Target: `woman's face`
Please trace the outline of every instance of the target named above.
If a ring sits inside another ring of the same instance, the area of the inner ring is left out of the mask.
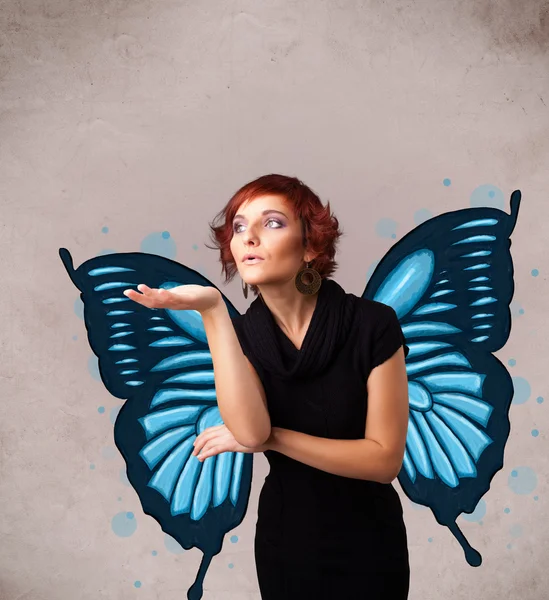
[[[244,203],[240,206],[233,221],[233,236],[229,245],[239,273],[243,280],[250,285],[261,286],[286,283],[292,281],[305,262],[312,260],[303,245],[303,236],[301,222],[294,217],[292,208],[283,197],[272,195],[264,195]],[[244,259],[248,254],[258,257],[253,259]]]

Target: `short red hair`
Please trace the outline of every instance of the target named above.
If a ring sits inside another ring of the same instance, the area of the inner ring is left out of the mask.
[[[230,250],[230,244],[233,234],[233,220],[239,208],[243,203],[264,195],[275,195],[282,196],[292,208],[295,216],[302,224],[304,246],[318,256],[312,261],[310,266],[315,268],[323,278],[330,276],[337,269],[337,263],[334,259],[338,240],[342,234],[338,220],[331,212],[329,202],[324,206],[316,193],[297,178],[278,174],[268,174],[260,177],[246,184],[235,193],[224,208],[217,214],[210,226],[214,248],[220,250],[220,260],[226,283],[230,282],[238,272],[234,259]],[[250,287],[257,296],[258,291],[255,286]]]

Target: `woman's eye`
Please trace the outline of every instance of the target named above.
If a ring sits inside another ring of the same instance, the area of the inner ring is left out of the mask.
[[[277,228],[281,227],[283,226],[281,222],[278,219],[272,218],[268,220],[266,224],[273,223],[274,223],[278,226],[274,228]]]

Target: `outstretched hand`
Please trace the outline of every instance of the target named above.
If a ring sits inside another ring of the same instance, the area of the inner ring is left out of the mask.
[[[137,287],[138,291],[130,289],[124,290],[124,295],[136,302],[149,308],[177,310],[195,310],[201,313],[206,312],[216,307],[222,303],[222,296],[219,290],[210,286],[204,286],[192,284],[179,286],[169,289],[161,289],[151,288],[144,284],[139,284]]]

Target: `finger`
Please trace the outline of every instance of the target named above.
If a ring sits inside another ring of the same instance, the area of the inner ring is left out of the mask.
[[[142,294],[139,293],[134,290],[129,289],[123,291],[123,294],[132,300],[146,307],[150,308],[152,307],[152,303],[150,299]]]
[[[225,426],[213,426],[202,431],[196,438],[193,445],[199,445],[217,435],[219,435],[220,431]]]
[[[227,451],[224,447],[220,445],[216,445],[216,446],[211,447],[204,451],[197,457],[199,461],[203,462],[206,459],[220,454]]]

